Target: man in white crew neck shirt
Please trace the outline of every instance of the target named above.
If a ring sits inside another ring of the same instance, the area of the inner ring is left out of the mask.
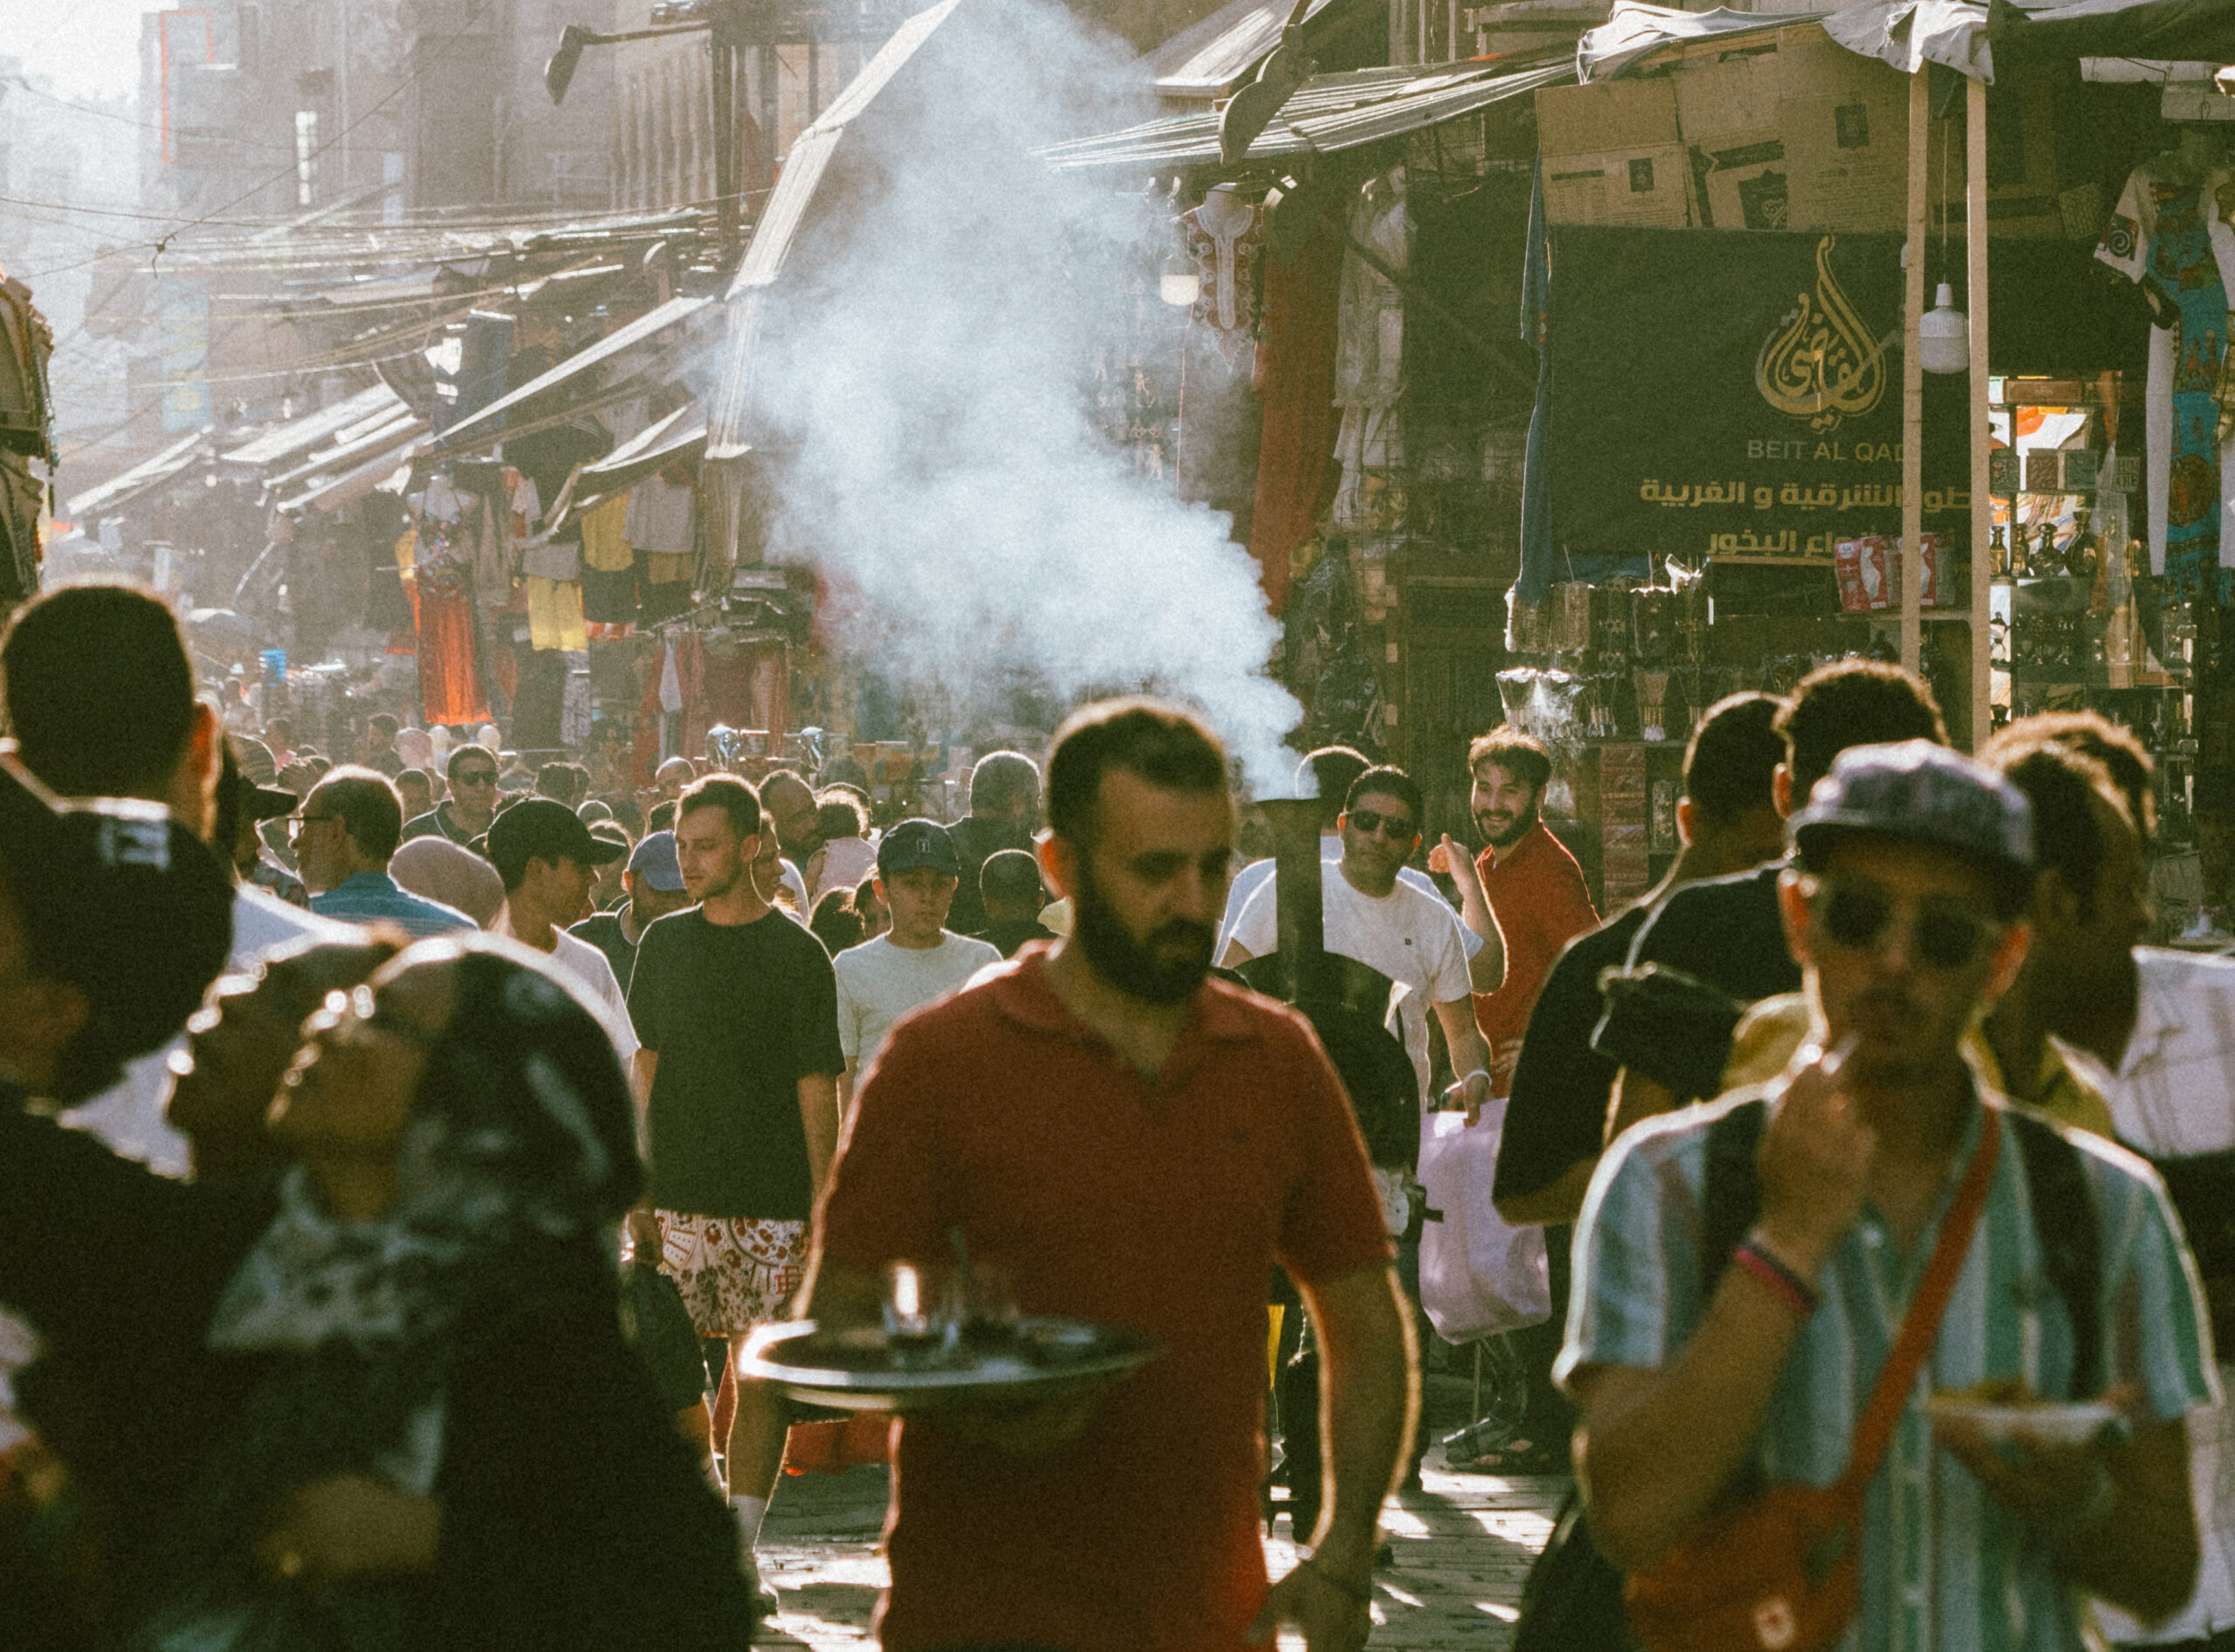
[[[840,1084],[842,1105],[849,1107],[855,1087],[895,1024],[908,1013],[960,987],[984,966],[1001,961],[1001,952],[988,942],[952,933],[943,927],[959,882],[960,858],[946,828],[925,818],[901,822],[885,833],[879,844],[876,887],[892,916],[889,932],[835,958],[841,1042],[847,1064]]]
[[[627,846],[616,840],[596,836],[567,805],[547,798],[529,798],[498,816],[488,832],[488,849],[505,890],[505,902],[489,929],[550,957],[556,974],[578,988],[612,1039],[625,1070],[640,1048],[622,988],[602,949],[567,932],[567,926],[587,914],[596,868],[621,857]]]

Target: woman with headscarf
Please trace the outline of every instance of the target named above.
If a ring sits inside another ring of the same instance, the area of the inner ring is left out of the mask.
[[[16,1160],[0,1178],[25,1196],[0,1222],[159,1219],[175,1253],[161,1313],[179,1350],[162,1373],[202,1397],[132,1442],[145,1459],[134,1479],[161,1506],[137,1511],[109,1593],[129,1647],[222,1652],[446,1648],[734,1648],[746,1643],[752,1612],[731,1525],[622,1335],[617,1314],[614,1229],[640,1182],[626,1083],[595,1016],[514,947],[479,936],[414,946],[357,988],[331,993],[272,1112],[272,1130],[299,1161],[279,1180],[277,1215],[230,1184],[166,1185],[30,1119],[0,1126]],[[74,1325],[133,1324],[143,1307],[113,1270],[111,1301],[72,1304]],[[132,1416],[133,1382],[112,1366],[103,1415]],[[93,1346],[128,1363],[148,1338]]]
[[[328,997],[272,1111],[272,1130],[300,1160],[282,1182],[280,1213],[236,1270],[210,1321],[212,1353],[264,1361],[264,1374],[211,1454],[168,1557],[176,1587],[131,1641],[136,1648],[217,1652],[292,1649],[736,1647],[749,1634],[751,1612],[729,1523],[621,1334],[616,1306],[615,1226],[641,1191],[628,1088],[600,1022],[564,988],[503,942],[477,938],[413,946],[359,988]]]

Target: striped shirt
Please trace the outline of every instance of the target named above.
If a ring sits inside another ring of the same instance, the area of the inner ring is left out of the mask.
[[[2073,1352],[2071,1327],[2033,1232],[2023,1156],[2006,1135],[1985,1206],[1930,1357],[1867,1496],[1860,1611],[1840,1646],[1850,1652],[2076,1652],[2082,1644],[2074,1600],[2047,1555],[1952,1456],[1936,1450],[1921,1404],[1934,1392],[1967,1388],[1985,1380],[2021,1378],[2045,1396],[2069,1394]],[[1578,1222],[1566,1343],[1555,1372],[1563,1381],[1580,1366],[1664,1368],[1676,1358],[1704,1314],[1700,1249],[1708,1125],[1757,1090],[1649,1121],[1626,1133],[1601,1160]],[[1941,1220],[1979,1140],[1981,1110],[1970,1104],[1962,1145],[1926,1230],[1907,1256],[1869,1208],[1843,1239],[1821,1281],[1822,1305],[1800,1332],[1774,1394],[1755,1450],[1769,1482],[1828,1486],[1845,1470],[1853,1430],[1936,1242]],[[2101,1221],[2101,1324],[2110,1380],[2135,1383],[2145,1415],[2169,1421],[2218,1399],[2198,1286],[2159,1182],[2141,1160],[2087,1133],[2070,1131]]]

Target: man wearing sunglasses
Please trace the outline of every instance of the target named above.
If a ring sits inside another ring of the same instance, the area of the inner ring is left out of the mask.
[[[402,841],[437,834],[469,848],[487,834],[499,797],[497,757],[478,743],[466,742],[453,749],[444,770],[451,796],[431,811],[409,820],[402,832]]]
[[[1814,1022],[1812,1047],[1777,1084],[1637,1126],[1611,1146],[1594,1179],[1576,1241],[1577,1285],[1560,1371],[1583,1413],[1577,1458],[1594,1534],[1610,1560],[1634,1575],[1698,1535],[1734,1483],[1829,1486],[1846,1470],[1863,1404],[1894,1342],[1960,1183],[1984,1165],[1984,1204],[1962,1252],[1950,1306],[1866,1494],[1860,1533],[1860,1600],[1846,1647],[2080,1646],[2075,1590],[2157,1618],[2188,1597],[2198,1562],[2183,1419],[2216,1397],[2194,1275],[2161,1186],[2131,1159],[2083,1132],[2065,1133],[2073,1174],[2100,1226],[2090,1325],[2070,1311],[2037,1215],[2032,1151],[2004,1098],[1979,1084],[1960,1049],[1974,1015],[2005,991],[2024,962],[2036,864],[2031,809],[2015,786],[1982,764],[1922,740],[1847,751],[1792,819],[1779,900]],[[1925,1399],[1988,1383],[2019,1385],[2031,1401],[2100,1395],[2123,1413],[2124,1427],[2065,1445],[2022,1428],[1990,1442],[1977,1426],[1930,1419]],[[1764,1114],[1755,1164],[1757,1217],[1724,1258],[1704,1253],[1729,1202],[1708,1189],[1712,1134],[1723,1119],[1758,1103]],[[2082,1370],[2085,1329],[2099,1348]]]

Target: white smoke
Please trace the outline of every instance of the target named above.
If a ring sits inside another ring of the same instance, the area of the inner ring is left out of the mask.
[[[1004,670],[1023,665],[1062,699],[1144,688],[1193,703],[1214,723],[1261,792],[1285,791],[1291,761],[1279,747],[1301,710],[1263,670],[1279,635],[1245,549],[1228,540],[1229,518],[1174,499],[1170,482],[1139,477],[1094,427],[1081,383],[1144,237],[1163,234],[1173,208],[1135,193],[1135,176],[1056,174],[1034,155],[1049,144],[1154,117],[1142,71],[1128,52],[1047,0],[964,0],[923,54],[847,137],[874,158],[835,203],[821,201],[813,256],[795,256],[783,269],[784,296],[759,345],[755,399],[777,452],[771,559],[815,561],[861,599],[837,640],[897,681],[986,706]]]

